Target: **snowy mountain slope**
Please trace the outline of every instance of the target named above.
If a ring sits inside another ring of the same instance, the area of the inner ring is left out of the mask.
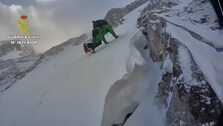
[[[21,57],[22,53],[22,50],[20,46],[18,45],[11,45],[10,42],[6,41],[2,41],[1,43],[0,41],[0,61],[3,60],[13,59]]]
[[[218,25],[216,21],[217,19],[216,15],[210,2],[206,1],[191,1],[186,4],[184,3],[180,4],[181,5],[186,7],[184,8],[177,8],[177,6],[170,9],[172,10],[159,16],[163,15],[164,18],[169,21],[192,31],[198,34],[202,37],[203,37],[203,40],[210,44],[215,48],[221,48],[223,47],[222,40],[222,30],[218,30]]]
[[[141,99],[140,97],[140,103],[134,111],[134,112],[129,118],[124,125],[125,126],[145,126],[149,125],[154,126],[165,126],[165,117],[162,111],[158,108],[156,104],[154,104],[155,98],[155,94],[157,93],[158,89],[158,83],[161,77],[161,73],[162,73],[160,69],[159,64],[154,63],[150,57],[149,56],[150,52],[147,50],[146,50],[141,51],[141,52],[147,64],[146,63],[147,68],[143,68],[144,70],[148,70],[147,73],[143,73],[145,77],[145,75],[147,75],[146,80],[146,84],[142,85],[140,85],[141,88],[145,88],[146,89],[139,91],[142,93],[146,91],[146,92]],[[140,43],[140,40],[142,43],[143,39],[139,40],[138,39],[137,43]],[[145,45],[141,45],[141,48],[145,47],[143,46]],[[139,76],[143,76],[139,74],[138,75]],[[144,80],[146,79],[142,79],[140,80]],[[134,75],[134,76],[138,76],[136,75]],[[134,89],[134,90],[138,91],[135,89]]]
[[[218,119],[222,108],[222,81],[223,69],[222,65],[223,61],[222,44],[222,31],[218,27],[215,16],[210,4],[207,0],[151,0],[124,17],[126,19],[122,25],[118,26],[115,30],[120,37],[116,40],[110,35],[106,36],[111,43],[97,48],[97,53],[90,55],[84,54],[83,47],[79,44],[87,40],[89,35],[84,35],[77,39],[72,39],[45,52],[43,59],[39,57],[27,63],[29,67],[24,74],[20,74],[12,87],[0,94],[0,126],[59,126],[63,125],[68,126],[134,126],[146,126],[150,125],[155,126],[200,126],[205,125],[214,126]],[[142,34],[136,27],[136,20],[138,17],[140,11],[142,16],[138,19],[138,24],[141,28]],[[2,74],[9,69],[2,66],[7,64],[0,64]],[[146,43],[149,48],[148,50],[142,50]],[[20,64],[22,69],[24,64]]]
[[[23,57],[19,56],[21,58],[9,56],[8,53],[11,53],[16,55],[20,54],[15,51],[15,47],[16,49],[21,51],[21,54],[24,54],[24,49],[21,49],[21,46],[15,44],[13,45],[9,43],[10,44],[3,44],[3,46],[0,46],[1,54],[3,54],[4,55],[0,58],[5,58],[5,60],[0,61],[0,92],[3,92],[10,88],[17,80],[19,80],[24,77],[30,72],[34,69],[42,62],[49,59],[48,57],[50,57],[57,54],[65,49],[69,46],[74,46],[84,42],[88,37],[88,35],[84,34],[78,37],[72,38],[61,44],[52,48],[41,54],[35,55],[31,55]]]
[[[25,76],[26,74],[27,73],[34,69],[41,61],[42,59],[40,57],[36,56],[34,57],[24,57],[16,59],[12,59],[0,62],[0,92],[4,92],[5,91],[9,88],[18,80]]]
[[[223,31],[216,29],[213,30],[213,28],[217,27],[215,22],[216,18],[216,15],[211,6],[209,2],[205,1],[194,1],[186,4],[185,9],[180,9],[173,7],[169,12],[159,15],[168,21],[166,31],[186,45],[191,52],[196,62],[200,67],[202,71],[206,76],[207,79],[210,83],[213,88],[223,104],[223,80],[218,77],[219,75],[223,76],[222,69],[223,60],[223,56],[221,52],[217,52],[217,48],[222,48],[223,40]],[[200,39],[197,38],[191,35],[191,31],[198,35]],[[170,24],[171,23],[175,24],[175,26]],[[181,3],[184,4],[186,3]]]
[[[72,46],[67,47],[64,51],[50,57],[38,65],[38,67],[21,79],[16,82],[10,89],[0,95],[0,122],[1,126],[9,126],[13,125],[18,126],[60,126],[64,125],[69,126],[99,126],[103,115],[103,107],[105,102],[105,98],[111,86],[118,80],[122,79],[124,75],[128,74],[132,72],[136,64],[140,66],[145,64],[145,61],[141,54],[135,48],[132,42],[132,38],[139,32],[136,26],[135,20],[138,16],[138,10],[143,8],[140,7],[125,17],[126,21],[114,30],[121,36],[116,40],[112,40],[113,38],[109,36],[110,44],[96,49],[97,53],[89,56],[89,55],[84,54],[82,45]]]
[[[155,105],[153,105],[154,97],[157,91],[157,84],[160,78],[161,74],[160,69],[158,64],[152,62],[152,61],[149,57],[149,52],[143,50],[146,41],[145,37],[140,34],[137,34],[132,40],[132,41],[136,47],[140,52],[137,53],[135,49],[131,51],[131,55],[134,56],[138,57],[140,62],[140,56],[135,55],[141,53],[141,54],[146,62],[143,63],[143,65],[135,65],[135,67],[127,67],[130,68],[134,68],[127,74],[121,79],[115,82],[110,89],[106,97],[102,122],[102,126],[119,125],[123,125],[123,124],[127,125],[127,126],[131,124],[125,124],[125,123],[129,116],[134,116],[135,115],[135,111],[137,111],[138,106],[140,106],[142,102],[148,102],[150,106],[145,106],[144,110],[149,109],[151,113],[146,114],[155,118],[149,119],[145,116],[141,116],[141,118],[143,118],[147,120],[147,122],[158,124],[164,122],[160,120],[160,112],[157,112],[157,116],[155,117],[154,114],[152,114],[157,111],[154,111]],[[142,124],[138,123],[139,126]],[[153,119],[157,118],[157,120]],[[135,125],[135,122],[134,124],[131,125]]]
[[[208,0],[191,0],[187,1],[181,0],[154,0],[142,11],[141,16],[138,20],[138,24],[142,29],[142,31],[148,40],[148,45],[153,61],[161,63],[161,68],[169,66],[170,71],[162,73],[162,78],[159,83],[159,88],[156,96],[156,104],[161,108],[165,110],[164,114],[166,119],[166,125],[171,126],[177,126],[181,125],[188,126],[195,126],[208,125],[213,126],[218,122],[222,109],[223,88],[222,87],[222,60],[223,56],[221,51],[222,37],[222,31],[216,22],[217,18],[211,4]],[[141,110],[141,115],[145,114]]]
[[[219,73],[219,72],[215,70],[220,70],[222,69],[220,63],[219,65],[219,58],[223,59],[223,56],[219,57],[219,56],[216,50],[208,45],[198,41],[192,37],[186,32],[185,32],[178,28],[170,24],[168,24],[167,27],[167,31],[168,31],[182,42],[188,47],[192,54],[195,60],[199,65],[201,69],[210,83],[212,87],[215,91],[216,93],[219,97],[222,102],[223,102],[223,81],[218,79],[222,79],[221,78],[217,78],[217,75],[221,74],[222,76],[223,74],[223,73]],[[188,43],[189,41],[194,43]],[[218,60],[216,63],[217,58]]]
[[[15,59],[21,57],[20,54],[23,52],[19,51],[18,51],[14,49],[12,52],[9,52],[5,55],[1,57],[1,61],[2,60]]]
[[[112,26],[116,27],[121,24],[122,24],[123,20],[124,21],[123,17],[127,14],[130,13],[130,12],[143,4],[149,0],[136,0],[121,8],[113,8],[107,12],[106,16],[103,18],[106,19]]]
[[[11,42],[9,41],[0,41],[0,61],[4,61],[2,60],[6,61],[6,60],[19,58],[27,56],[34,56],[36,53],[32,46],[33,45],[25,45],[27,46],[16,44],[11,44]]]

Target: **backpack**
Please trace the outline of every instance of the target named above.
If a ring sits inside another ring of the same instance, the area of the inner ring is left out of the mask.
[[[99,29],[95,28],[92,30],[92,34],[93,38],[97,38],[96,37],[99,33]]]
[[[93,28],[101,27],[105,25],[108,25],[108,22],[106,20],[102,19],[94,21],[92,21],[93,25]]]

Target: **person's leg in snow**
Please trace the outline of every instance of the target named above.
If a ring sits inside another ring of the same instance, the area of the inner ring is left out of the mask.
[[[101,41],[97,41],[97,39],[93,39],[92,43],[93,43],[92,51],[94,51],[91,53],[95,53],[95,48],[96,48],[102,44]]]
[[[91,48],[92,49],[92,53],[95,53],[95,48],[100,45],[97,44],[97,39],[96,41],[97,37],[96,39],[98,32],[99,34],[99,32],[96,28],[92,30],[92,46],[88,48]]]
[[[92,49],[92,53],[95,53],[95,48],[96,48],[102,44],[101,40],[102,41],[106,44],[107,44],[107,43],[103,35],[103,31],[99,28],[96,28],[92,30],[92,39],[93,37],[92,42],[92,47],[89,47]]]
[[[108,43],[105,38],[106,31],[102,28],[99,28],[98,41],[102,41],[106,44],[108,44]]]

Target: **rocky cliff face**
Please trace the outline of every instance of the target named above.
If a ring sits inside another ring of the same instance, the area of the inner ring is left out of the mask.
[[[115,27],[116,27],[124,21],[123,17],[127,14],[129,13],[141,5],[148,1],[149,0],[137,0],[133,2],[122,8],[114,8],[108,11],[104,19],[105,19],[111,24]]]
[[[165,14],[169,11],[171,11],[171,8],[179,4],[177,0],[176,1],[158,0],[152,0],[148,5],[143,11],[138,21],[138,25],[142,30],[148,41],[148,45],[145,46],[145,48],[149,47],[151,54],[152,59],[156,62],[160,62],[160,66],[163,71],[163,75],[161,80],[160,80],[158,92],[156,96],[156,104],[161,108],[166,109],[166,124],[169,126],[198,126],[205,125],[212,126],[216,124],[220,115],[222,109],[222,105],[214,90],[213,90],[205,76],[202,72],[199,66],[195,61],[189,49],[179,40],[166,31],[167,24],[171,23],[161,16],[159,15]],[[177,14],[187,13],[198,12],[195,10],[201,10],[200,5],[208,4],[210,5],[208,1],[204,0],[196,0],[197,6],[194,2],[185,7],[185,11]],[[210,20],[208,19],[200,19],[203,20]],[[179,26],[172,23],[172,25]],[[193,37],[197,38],[190,33]]]

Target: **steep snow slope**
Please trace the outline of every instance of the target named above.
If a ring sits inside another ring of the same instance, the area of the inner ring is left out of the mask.
[[[132,115],[126,122],[124,126],[165,126],[165,117],[164,113],[160,110],[154,102],[155,100],[155,96],[157,92],[158,88],[158,83],[161,77],[161,71],[158,64],[155,64],[148,55],[149,54],[148,49],[147,51],[143,51],[142,53],[148,64],[147,63],[148,69],[148,73],[143,73],[148,76],[147,77],[147,85],[141,86],[140,84],[140,87],[146,88],[150,89],[146,92],[145,96],[140,99],[141,101],[140,103]]]
[[[158,82],[161,76],[161,71],[158,64],[152,62],[151,57],[150,59],[148,50],[143,49],[147,40],[141,33],[137,33],[131,41],[134,43],[135,47],[131,50],[131,54],[139,58],[138,61],[142,61],[140,59],[140,52],[146,62],[141,65],[135,65],[134,69],[129,72],[119,80],[114,83],[107,94],[104,109],[103,117],[102,122],[102,126],[112,126],[121,125],[125,124],[126,126],[131,125],[133,126],[137,124],[137,126],[142,126],[145,124],[152,124],[155,126],[160,126],[163,122],[160,117],[161,117],[160,113],[157,108],[154,104],[154,95],[156,94],[158,87]],[[127,123],[129,115],[135,119]],[[137,113],[138,109],[140,109],[140,113]],[[132,66],[127,68],[133,68]],[[151,116],[153,118],[147,118]],[[142,104],[146,103],[146,105]],[[156,113],[156,115],[153,114]]]
[[[99,126],[102,118],[103,109],[105,97],[109,89],[116,81],[120,79],[134,68],[135,64],[141,65],[145,62],[140,54],[136,55],[131,54],[133,46],[131,43],[131,39],[138,31],[135,25],[138,14],[138,10],[142,8],[142,6],[126,16],[126,20],[123,25],[119,26],[114,30],[121,36],[116,40],[112,40],[113,38],[109,36],[110,44],[105,46],[100,47],[97,51],[97,53],[89,56],[84,53],[81,45],[65,48],[67,49],[62,52],[49,58],[50,59],[43,62],[35,69],[21,80],[17,82],[8,90],[0,95],[0,125],[3,126],[63,126]]]

